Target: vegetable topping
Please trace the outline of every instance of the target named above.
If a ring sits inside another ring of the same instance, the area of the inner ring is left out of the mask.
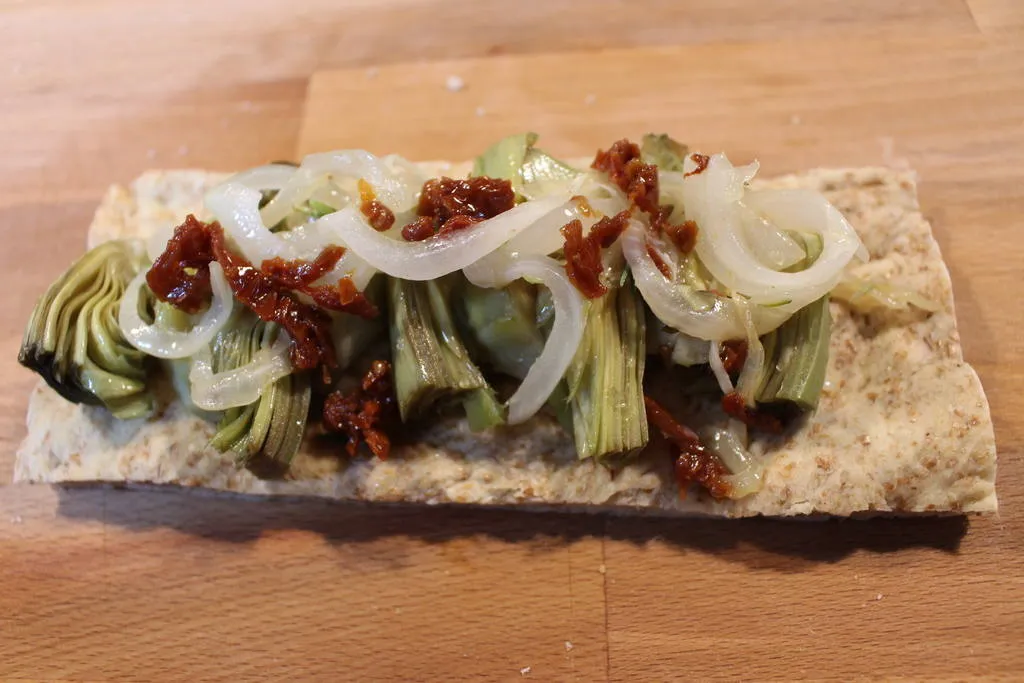
[[[363,441],[379,459],[391,452],[387,429],[455,409],[474,431],[523,423],[543,409],[554,413],[574,438],[577,455],[611,465],[636,455],[648,443],[650,423],[673,444],[675,477],[682,488],[697,483],[717,498],[740,497],[759,490],[765,465],[748,432],[780,432],[789,416],[817,409],[828,364],[832,300],[869,314],[912,306],[930,312],[941,307],[920,294],[858,277],[849,265],[868,256],[851,224],[820,194],[809,190],[750,190],[758,164],[734,167],[724,155],[700,155],[665,135],[645,135],[640,146],[624,139],[597,153],[589,169],[575,169],[535,147],[535,133],[505,137],[477,158],[469,178],[425,178],[419,167],[396,156],[379,158],[358,149],[310,155],[300,165],[272,164],[236,174],[205,195],[212,223],[189,216],[173,230],[160,228],[143,240],[108,242],[88,252],[48,289],[33,311],[18,358],[70,401],[103,405],[119,418],[141,417],[152,411],[148,356],[163,359],[185,404],[218,424],[212,444],[263,476],[284,475],[302,442],[314,393],[312,371],[321,371],[324,427],[347,438],[345,451],[353,457]],[[691,430],[645,393],[647,354],[657,352],[675,369],[674,388],[695,399],[718,388]],[[353,390],[349,367],[363,367],[376,357]],[[498,375],[519,385],[508,392]],[[389,345],[389,361],[376,355]]]
[[[579,219],[571,221],[560,229],[565,239],[564,252],[566,260],[565,269],[571,281],[587,299],[594,299],[606,293],[608,289],[601,281],[601,275],[604,270],[601,254],[601,249],[607,249],[616,241],[627,226],[630,215],[628,211],[624,211],[612,217],[605,216],[592,226],[586,237],[583,236],[583,225]]]
[[[384,429],[389,421],[393,420],[395,409],[390,362],[376,359],[371,365],[360,385],[350,392],[335,391],[326,398],[323,411],[323,423],[330,430],[347,435],[346,453],[350,456],[355,456],[360,443],[365,442],[372,453],[378,458],[385,459],[389,456],[391,442]]]

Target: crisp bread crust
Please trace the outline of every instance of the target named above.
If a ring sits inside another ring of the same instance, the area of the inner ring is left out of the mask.
[[[30,395],[27,436],[18,452],[15,480],[38,482],[106,482],[177,485],[259,495],[308,495],[345,500],[528,506],[726,516],[878,513],[885,512],[995,512],[996,450],[988,404],[976,373],[963,359],[954,316],[951,280],[929,226],[919,211],[912,173],[880,168],[816,171],[755,183],[760,187],[800,187],[821,191],[849,218],[871,253],[871,261],[857,267],[855,272],[915,290],[942,304],[942,310],[930,315],[918,312],[855,314],[839,303],[830,305],[834,321],[826,384],[818,410],[803,423],[780,437],[756,441],[751,449],[767,461],[763,490],[737,501],[716,501],[698,491],[681,498],[666,456],[655,449],[614,474],[592,461],[577,461],[570,438],[555,422],[540,416],[526,424],[481,435],[471,433],[462,420],[446,420],[415,435],[415,445],[397,448],[387,461],[305,450],[297,456],[287,479],[262,481],[207,445],[215,425],[189,414],[178,401],[168,400],[155,417],[120,422],[101,409],[69,404],[42,383]],[[116,237],[141,237],[179,221],[189,212],[201,213],[203,192],[224,176],[195,170],[145,173],[128,188],[110,188],[89,230],[88,246]],[[462,173],[466,167],[429,164],[429,172]]]

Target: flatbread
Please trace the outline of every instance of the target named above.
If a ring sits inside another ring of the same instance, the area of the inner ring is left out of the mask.
[[[349,500],[583,508],[726,516],[877,513],[881,512],[996,511],[996,451],[989,408],[976,372],[964,361],[955,322],[950,278],[928,224],[919,211],[913,174],[887,169],[821,170],[759,182],[760,187],[801,187],[821,191],[848,216],[873,257],[856,272],[915,290],[942,304],[942,311],[929,315],[920,312],[853,314],[841,304],[832,303],[833,329],[827,380],[819,409],[798,428],[751,447],[768,460],[763,490],[738,501],[716,501],[698,491],[681,498],[667,457],[649,454],[614,474],[591,460],[577,461],[569,435],[543,415],[527,424],[482,435],[471,434],[463,420],[443,421],[416,435],[416,445],[396,449],[387,461],[304,450],[296,458],[287,479],[262,481],[207,445],[215,429],[173,400],[153,418],[120,422],[99,408],[69,404],[41,382],[32,393],[28,413],[28,435],[18,451],[15,480],[33,482],[107,482],[173,485],[259,495],[306,495]],[[110,188],[89,230],[88,246],[113,238],[145,236],[160,226],[176,224],[189,212],[201,213],[203,192],[224,176],[200,171],[155,171],[144,174],[128,188]],[[465,168],[434,164],[430,171],[465,172]]]

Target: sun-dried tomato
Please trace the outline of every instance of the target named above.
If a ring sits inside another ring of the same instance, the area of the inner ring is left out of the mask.
[[[612,217],[606,216],[593,225],[585,238],[582,223],[578,219],[571,221],[562,227],[561,231],[565,241],[563,249],[566,260],[565,269],[570,280],[585,297],[593,299],[602,296],[607,290],[600,277],[603,271],[601,249],[610,247],[625,229],[630,218],[630,211],[624,211]]]
[[[677,421],[663,407],[650,397],[645,395],[644,402],[648,421],[663,434],[676,450],[674,465],[674,471],[682,496],[689,483],[695,482],[701,485],[716,498],[728,498],[732,491],[732,487],[724,477],[729,473],[719,459],[702,445],[697,435],[693,430]]]
[[[395,221],[395,216],[393,212],[382,203],[377,200],[373,200],[361,204],[361,211],[367,218],[371,226],[376,230],[382,232],[389,230],[393,225]]]
[[[646,250],[648,255],[651,259],[655,266],[665,278],[671,280],[672,278],[672,273],[670,268],[661,255],[653,246],[650,241],[646,241]]]
[[[514,207],[515,195],[510,181],[480,176],[463,179],[442,178],[428,180],[423,186],[418,206],[418,216],[433,216],[442,224],[453,216],[459,215],[468,216],[482,220],[491,218]]]
[[[682,253],[688,253],[695,247],[697,236],[697,224],[691,220],[678,225],[669,224],[672,207],[659,205],[659,188],[658,171],[656,165],[643,163],[639,146],[623,138],[616,142],[607,151],[599,150],[592,164],[592,168],[605,172],[609,177],[627,196],[632,205],[649,216],[651,228],[655,234],[666,233]]]
[[[595,158],[591,165],[594,169],[607,173],[610,179],[624,192],[629,193],[632,176],[629,170],[630,163],[641,159],[641,152],[639,146],[625,138],[612,144],[607,151],[601,149],[596,153]]]
[[[764,432],[773,433],[780,433],[783,428],[782,421],[777,417],[762,410],[747,405],[742,396],[735,392],[732,392],[723,396],[721,404],[723,411],[727,414],[743,422],[753,429]]]
[[[695,153],[689,157],[695,162],[696,166],[694,170],[685,173],[683,177],[687,177],[700,174],[704,172],[708,166],[711,157],[703,154]]]
[[[364,294],[357,289],[349,276],[344,276],[334,285],[306,286],[297,290],[309,296],[322,308],[334,311],[347,313],[371,320],[379,315],[379,309]]]
[[[395,223],[395,215],[388,207],[376,199],[376,195],[371,185],[362,178],[358,183],[361,203],[360,210],[374,229],[380,232],[388,231]]]
[[[355,455],[361,442],[365,442],[372,453],[383,461],[388,457],[391,443],[385,429],[395,418],[396,410],[390,362],[378,359],[372,363],[360,386],[348,393],[336,391],[326,397],[323,412],[323,422],[327,429],[344,434],[349,438],[345,448],[350,457]]]
[[[279,282],[283,285],[293,289],[310,285],[335,267],[346,251],[344,247],[331,245],[324,249],[314,261],[310,261],[299,259],[288,261],[278,257],[271,259],[264,260],[260,267],[262,271]]]
[[[681,451],[677,456],[674,463],[674,473],[681,492],[692,482],[700,483],[715,499],[724,499],[730,497],[734,487],[724,478],[729,474],[725,467],[717,458],[703,456],[694,452]]]
[[[659,185],[657,167],[651,164],[646,164],[636,158],[627,165],[626,170],[630,177],[627,193],[628,199],[642,211],[654,217],[659,213]]]
[[[733,375],[739,372],[742,368],[746,361],[748,350],[748,344],[746,340],[728,340],[721,343],[720,358],[727,373]]]
[[[698,227],[695,221],[691,220],[687,220],[680,224],[670,224],[666,223],[662,224],[661,229],[682,253],[686,254],[693,250],[696,245],[698,231]]]
[[[195,312],[210,298],[209,263],[219,261],[234,296],[263,320],[281,325],[292,339],[291,360],[297,369],[310,369],[323,365],[325,370],[335,366],[334,346],[330,334],[330,318],[323,309],[345,312],[366,317],[378,316],[377,308],[356,288],[349,278],[343,278],[335,285],[312,285],[336,265],[346,251],[340,246],[328,246],[313,261],[301,260],[268,259],[257,269],[243,256],[229,249],[220,223],[205,224],[190,214],[178,229],[165,251],[156,261],[147,278],[153,277],[154,292],[184,310]],[[317,305],[302,303],[292,293],[301,292],[311,297]],[[205,277],[205,296],[199,299]]]
[[[443,177],[429,180],[423,185],[417,209],[418,219],[403,227],[402,234],[405,241],[421,241],[436,234],[447,234],[470,227],[476,223],[491,218],[511,209],[515,204],[515,194],[510,181],[485,177],[473,177],[465,179],[455,179]]]
[[[455,215],[445,221],[437,231],[437,235],[444,235],[453,233],[470,227],[480,220],[471,216],[459,215]]]
[[[212,292],[208,265],[213,257],[205,224],[197,220],[194,215],[189,215],[183,223],[176,228],[164,251],[154,262],[146,276],[148,286],[158,298],[188,313],[197,313],[209,300]]]
[[[336,365],[333,343],[330,336],[330,317],[318,308],[301,302],[291,296],[287,286],[254,266],[244,257],[227,248],[223,231],[217,222],[208,226],[213,252],[221,266],[235,296],[262,320],[279,324],[286,329],[293,343],[290,353],[292,364],[299,369],[311,369],[321,365],[331,368]]]
[[[348,313],[366,318],[376,317],[379,313],[376,306],[357,290],[349,277],[342,277],[336,285],[313,285],[312,283],[334,268],[346,251],[343,247],[329,246],[312,262],[300,259],[287,261],[278,257],[273,259],[263,261],[259,269],[284,287],[301,292],[309,296],[321,307],[329,310]]]
[[[422,241],[434,235],[435,231],[434,219],[430,217],[420,217],[402,228],[401,233],[404,240],[411,242]]]
[[[607,151],[599,150],[592,164],[592,168],[607,173],[612,181],[626,194],[630,201],[640,209],[653,217],[657,214],[659,203],[658,199],[659,191],[657,166],[643,163],[639,146],[626,139],[615,142]]]
[[[602,218],[591,227],[587,239],[597,244],[600,248],[605,249],[609,248],[619,237],[624,231],[628,225],[630,215],[630,211],[623,211],[611,217],[606,216]]]

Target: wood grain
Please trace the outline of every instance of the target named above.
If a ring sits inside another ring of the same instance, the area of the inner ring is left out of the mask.
[[[759,158],[764,173],[784,173],[818,166],[907,165],[919,171],[921,199],[952,271],[966,357],[978,368],[991,399],[1000,452],[1001,519],[828,524],[796,529],[792,524],[764,521],[689,525],[613,520],[607,526],[609,672],[611,678],[668,680],[682,673],[701,681],[740,672],[753,679],[786,678],[779,666],[803,676],[844,681],[866,672],[940,679],[952,673],[936,652],[955,653],[955,674],[1021,671],[1022,605],[1008,596],[1021,594],[1020,561],[1024,474],[1018,460],[1024,433],[1016,416],[1023,344],[1013,329],[1024,313],[1020,297],[999,294],[1018,280],[1024,253],[1019,216],[1024,208],[1024,51],[976,34],[902,38],[810,39],[763,43],[643,48],[574,55],[537,55],[442,62],[382,69],[369,82],[360,69],[321,73],[311,81],[299,151],[360,146],[382,153],[400,149],[417,158],[462,158],[509,131],[536,130],[546,150],[566,156],[585,155],[621,136],[666,130],[702,150],[726,149],[737,163]],[[952,611],[956,603],[981,608],[960,624],[933,616]],[[467,86],[455,94],[442,89],[446,74],[458,74]],[[343,106],[354,99],[372,103],[363,109]],[[737,615],[749,619],[738,630]]]
[[[8,58],[0,70],[0,218],[8,240],[0,261],[6,295],[0,349],[8,391],[0,397],[0,483],[8,481],[31,378],[12,362],[33,297],[80,251],[85,224],[105,187],[155,165],[233,168],[331,147],[358,146],[420,158],[465,158],[510,130],[535,129],[552,153],[584,155],[615,138],[658,128],[741,161],[757,156],[768,174],[824,165],[909,164],[921,173],[921,199],[952,270],[966,356],[980,372],[992,405],[1000,454],[1000,515],[990,518],[807,523],[655,521],[470,510],[348,506],[314,501],[256,501],[138,491],[0,487],[0,678],[55,680],[648,680],[901,678],[911,680],[1011,679],[1024,675],[1024,427],[1021,423],[1024,342],[1015,329],[1024,312],[1018,290],[1024,245],[1019,217],[1024,214],[1024,55],[1020,4],[1007,0],[912,2],[727,2],[627,3],[597,0],[582,17],[569,0],[509,5],[492,0],[279,3],[230,0],[166,4],[108,0],[0,2],[0,42]],[[453,73],[467,83],[460,93],[444,88]]]

